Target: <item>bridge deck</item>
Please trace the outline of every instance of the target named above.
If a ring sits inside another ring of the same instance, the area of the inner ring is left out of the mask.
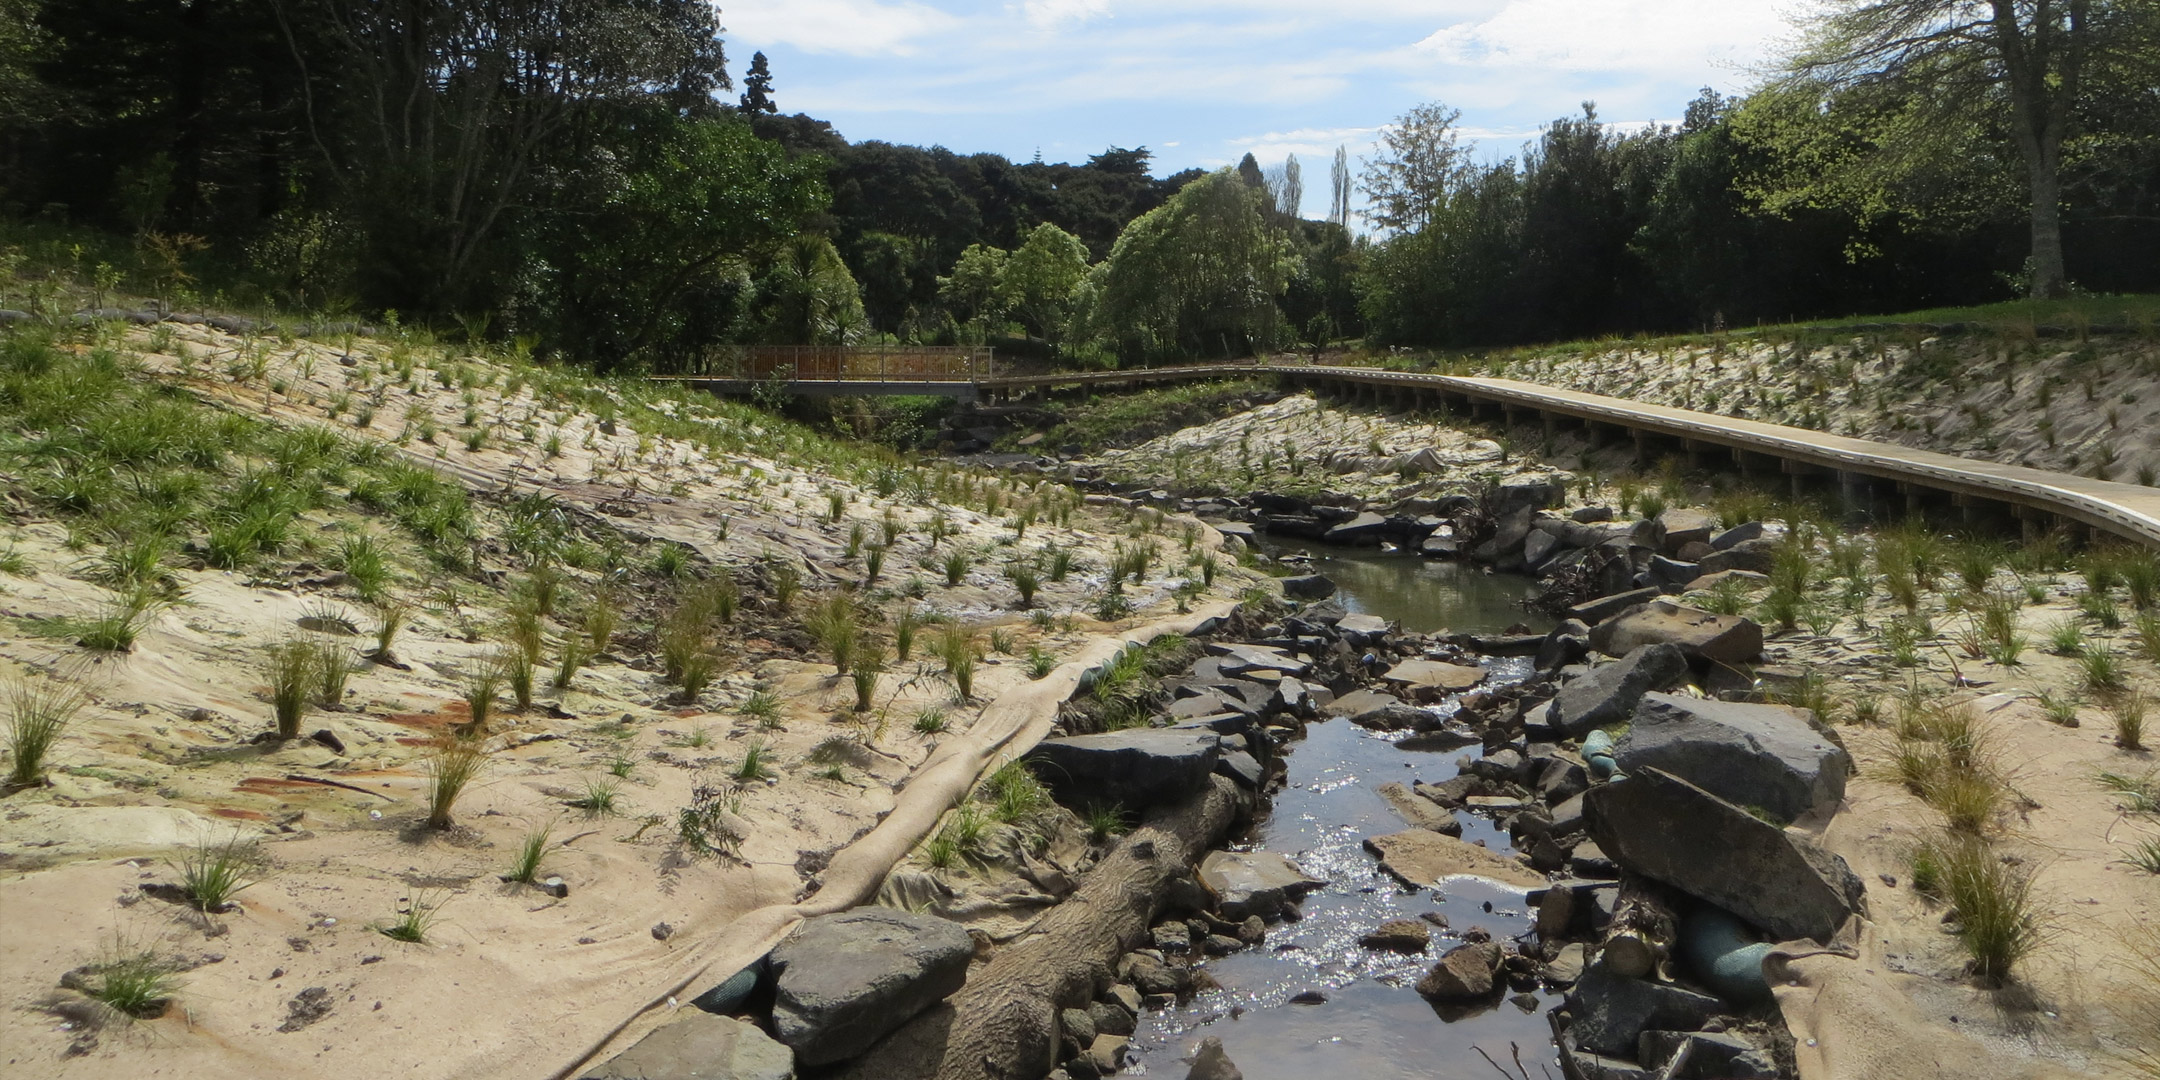
[[[1904,487],[1949,493],[1958,500],[1985,500],[2068,519],[2148,544],[2160,545],[2160,489],[1967,458],[1893,444],[1502,379],[1390,371],[1370,368],[1275,363],[1271,364],[1217,364],[985,378],[966,385],[991,395],[1060,388],[1245,377],[1281,377],[1293,382],[1436,394],[1443,400],[1454,399],[1619,428],[1641,437],[1677,440],[1690,447],[1710,446],[1776,459],[1792,472],[1816,471],[1889,481]],[[843,388],[860,384],[826,382],[804,392],[855,393],[875,392]],[[722,380],[683,380],[698,385]]]

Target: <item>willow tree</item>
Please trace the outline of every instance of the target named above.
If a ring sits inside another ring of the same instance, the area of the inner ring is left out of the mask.
[[[1863,114],[1880,120],[1875,129],[1851,132],[1870,152],[1844,155],[1839,167],[1785,187],[1789,192],[1811,186],[1879,194],[1907,169],[1928,169],[1975,131],[2005,132],[2022,164],[2031,235],[2028,287],[2033,298],[2059,297],[2067,290],[2061,223],[2063,149],[2080,127],[2080,110],[2096,78],[2152,78],[2156,0],[1832,0],[1808,22],[1802,43],[1786,63],[1784,91],[1828,98],[1855,91],[1873,100]]]
[[[1279,321],[1276,303],[1296,263],[1289,241],[1265,221],[1266,189],[1248,184],[1236,170],[1224,169],[1188,183],[1164,205],[1134,220],[1119,237],[1100,270],[1094,317],[1123,357],[1148,359],[1202,355],[1234,355],[1274,346]]]

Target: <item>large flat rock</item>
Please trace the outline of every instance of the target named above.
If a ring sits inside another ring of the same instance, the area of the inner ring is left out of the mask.
[[[1092,805],[1117,804],[1131,811],[1182,800],[1201,788],[1222,752],[1218,735],[1206,728],[1176,727],[1168,728],[1140,728],[1044,740],[1028,756],[1032,771],[1063,800]]]
[[[729,1017],[710,1014],[698,1009],[682,1009],[675,1019],[647,1034],[627,1050],[596,1069],[582,1074],[581,1080],[795,1080],[795,1053],[751,1024]]]
[[[1279,916],[1287,904],[1295,903],[1312,890],[1326,884],[1326,880],[1311,876],[1286,857],[1272,852],[1242,852],[1214,851],[1203,860],[1198,871],[1198,879],[1216,899],[1221,913],[1225,918],[1238,921],[1254,915],[1271,920]]]
[[[1405,822],[1417,828],[1459,837],[1463,827],[1452,810],[1417,794],[1401,781],[1380,784],[1375,790]]]
[[[1214,643],[1207,646],[1209,654],[1220,659],[1216,668],[1222,675],[1231,676],[1249,673],[1274,672],[1294,676],[1301,676],[1310,670],[1310,664],[1298,659],[1282,649],[1270,646],[1234,643]]]
[[[1477,685],[1487,677],[1487,670],[1481,667],[1414,658],[1399,661],[1382,676],[1383,680],[1412,688],[1428,688],[1448,692],[1464,690]]]
[[[1821,735],[1798,710],[1783,706],[1726,702],[1653,692],[1645,695],[1635,709],[1631,726],[1615,746],[1615,760],[1624,773],[1655,766],[1733,803],[1763,810],[1778,821],[1789,822],[1814,810],[1835,807],[1842,798],[1851,761],[1846,751]]]
[[[1678,685],[1689,671],[1685,656],[1676,645],[1660,643],[1642,646],[1615,663],[1603,664],[1564,683],[1555,695],[1546,719],[1572,737],[1580,737],[1594,729],[1628,720],[1645,694]]]
[[[777,988],[772,1021],[779,1040],[793,1048],[802,1065],[823,1065],[853,1058],[908,1020],[961,988],[974,950],[971,938],[961,925],[940,918],[883,908],[864,908],[810,919],[770,954]]]
[[[1647,644],[1668,643],[1678,646],[1686,656],[1724,664],[1750,663],[1762,656],[1763,632],[1759,625],[1741,616],[1721,615],[1666,600],[1655,600],[1623,612],[1591,628],[1590,647],[1609,656],[1623,656]]]
[[[1615,864],[1718,906],[1778,938],[1828,940],[1858,908],[1864,886],[1841,858],[1695,785],[1655,768],[1643,768],[1624,779],[1594,787],[1584,795],[1584,813],[1592,839]]]
[[[1422,828],[1365,839],[1364,847],[1380,858],[1382,868],[1412,887],[1430,887],[1449,877],[1473,876],[1516,887],[1533,888],[1547,884],[1544,876],[1501,854],[1441,833]]]

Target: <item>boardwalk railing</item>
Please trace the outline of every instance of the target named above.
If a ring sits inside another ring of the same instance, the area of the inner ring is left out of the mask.
[[[707,357],[699,370],[674,374],[751,381],[891,383],[974,382],[995,376],[994,352],[987,346],[864,346],[774,345],[722,347]]]

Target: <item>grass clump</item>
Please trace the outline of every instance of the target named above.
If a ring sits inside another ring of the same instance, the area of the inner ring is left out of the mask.
[[[958,699],[963,702],[972,698],[972,681],[976,660],[976,645],[973,633],[966,627],[956,622],[947,625],[939,636],[934,650],[944,665],[945,674],[953,681]]]
[[[529,832],[521,839],[510,868],[503,876],[504,881],[529,884],[535,881],[545,858],[553,829],[552,823]]]
[[[484,737],[462,737],[451,735],[436,739],[426,764],[429,779],[427,827],[437,830],[447,830],[453,825],[452,811],[465,789],[485,767],[489,759],[489,753]]]
[[[803,620],[804,629],[832,656],[836,670],[843,673],[850,669],[860,634],[858,618],[852,596],[844,592],[835,592],[814,606]]]
[[[747,783],[760,781],[772,778],[775,774],[765,759],[766,749],[761,741],[753,740],[746,744],[744,755],[730,774],[738,783]]]
[[[290,639],[271,646],[265,670],[270,684],[270,697],[277,735],[285,740],[298,737],[319,669],[319,657],[314,643],[303,639]]]
[[[918,734],[932,735],[942,733],[948,729],[949,723],[945,709],[933,706],[921,709],[913,722],[913,728]]]
[[[2017,964],[2039,947],[2043,936],[2032,898],[2033,873],[2024,863],[2007,860],[1982,841],[1971,838],[1953,838],[1938,845],[1935,856],[1940,865],[1940,894],[1955,911],[1957,932],[1969,958],[1971,973],[1988,984],[1999,985],[2008,980]]]
[[[2108,707],[2114,726],[2116,745],[2121,749],[2133,751],[2142,750],[2147,703],[2143,695],[2134,692],[2118,694],[2109,700]]]
[[[587,778],[584,782],[584,794],[566,801],[569,806],[586,812],[592,816],[608,816],[617,812],[620,788],[619,777],[625,774],[617,773],[605,778]]]
[[[1016,760],[1002,765],[985,780],[978,794],[992,805],[992,818],[1001,823],[1018,826],[1031,822],[1051,805],[1050,794],[1024,764]]]
[[[154,1019],[164,1014],[182,985],[173,962],[151,950],[128,949],[123,946],[115,949],[116,955],[90,967],[82,974],[71,979],[74,986],[87,996],[129,1019]]]
[[[223,843],[214,844],[205,839],[175,865],[181,877],[181,888],[194,907],[206,913],[216,913],[226,909],[233,896],[257,882],[262,861],[259,844],[236,834]]]
[[[856,697],[854,711],[865,712],[870,711],[880,675],[885,671],[886,661],[883,646],[873,643],[859,648],[849,671]]]
[[[376,926],[378,932],[393,940],[414,944],[423,944],[437,919],[442,902],[423,893],[409,898],[401,898],[392,920]]]
[[[35,677],[19,673],[6,679],[4,700],[8,713],[6,734],[10,765],[5,784],[0,786],[0,793],[34,787],[43,782],[45,759],[78,712],[88,703],[87,694],[78,686],[47,677]]]

